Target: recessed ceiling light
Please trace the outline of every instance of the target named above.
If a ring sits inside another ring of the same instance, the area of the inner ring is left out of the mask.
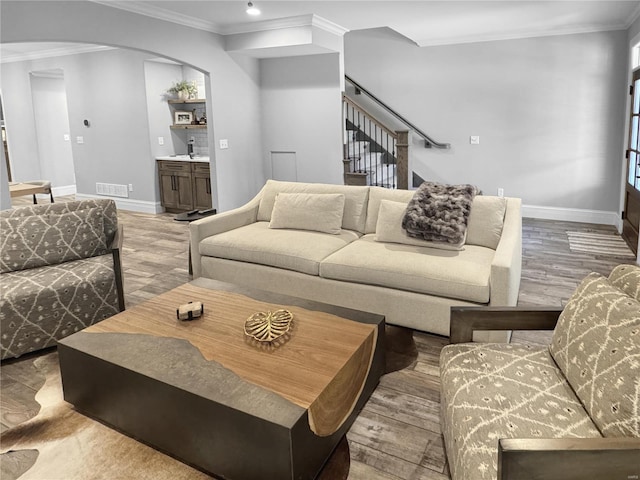
[[[258,8],[254,6],[252,2],[248,2],[247,6],[246,13],[250,15],[258,15],[261,13],[259,9]]]

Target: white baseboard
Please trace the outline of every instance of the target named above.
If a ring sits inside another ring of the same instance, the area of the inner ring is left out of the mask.
[[[526,218],[532,218],[564,221],[611,225],[616,226],[620,232],[622,226],[619,213],[611,211],[605,211],[581,209],[527,205],[522,205],[522,216]]]
[[[127,199],[123,198],[100,195],[84,194],[76,194],[76,200],[89,199],[109,198],[114,200],[118,209],[144,213],[155,214],[164,212],[164,209],[159,202],[153,202]]]
[[[55,197],[60,196],[72,195],[76,194],[76,186],[74,183],[73,185],[69,185],[63,186],[52,187],[52,192],[55,200]]]

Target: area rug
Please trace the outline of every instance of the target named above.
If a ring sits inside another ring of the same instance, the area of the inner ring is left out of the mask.
[[[42,407],[37,416],[3,433],[0,437],[0,448],[2,467],[2,480],[96,480],[186,480],[211,479],[211,477],[75,411],[72,406],[63,400],[62,387],[57,354],[51,354],[36,359],[33,364],[46,378],[45,384],[37,393],[35,399]],[[340,443],[319,477],[324,480],[346,479],[349,471],[349,452],[348,443],[345,437]]]
[[[585,232],[569,231],[567,233],[569,241],[569,246],[571,251],[599,255],[606,255],[634,259],[636,258],[624,240],[618,235],[613,233],[609,234]]]

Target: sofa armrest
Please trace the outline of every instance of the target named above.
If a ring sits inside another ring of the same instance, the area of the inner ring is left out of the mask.
[[[257,215],[262,191],[256,196],[250,202],[238,208],[222,213],[204,218],[200,220],[194,221],[189,224],[190,236],[190,248],[194,279],[201,276],[201,257],[199,249],[199,245],[202,240],[208,237],[257,222]]]
[[[491,268],[490,281],[490,300],[489,305],[496,306],[517,306],[522,266],[522,223],[521,202],[520,198],[508,198],[504,221],[500,241],[497,246]]]
[[[640,438],[612,438],[603,438],[525,439],[500,439],[498,446],[498,480],[550,480],[617,479],[626,480],[640,478]]]
[[[450,343],[463,343],[472,341],[474,330],[553,330],[562,311],[560,307],[451,307]]]
[[[118,297],[118,302],[119,310],[124,312],[125,308],[123,282],[122,265],[121,258],[121,254],[123,242],[123,226],[118,224],[118,228],[115,233],[112,241],[108,248],[111,252],[113,257],[114,270],[115,276],[116,286]]]

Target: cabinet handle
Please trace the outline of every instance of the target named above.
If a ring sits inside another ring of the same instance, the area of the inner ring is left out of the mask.
[[[206,178],[206,192],[207,194],[211,194],[211,183],[210,178]]]
[[[176,182],[176,178],[173,174],[171,177],[172,181],[172,190],[177,190]]]

